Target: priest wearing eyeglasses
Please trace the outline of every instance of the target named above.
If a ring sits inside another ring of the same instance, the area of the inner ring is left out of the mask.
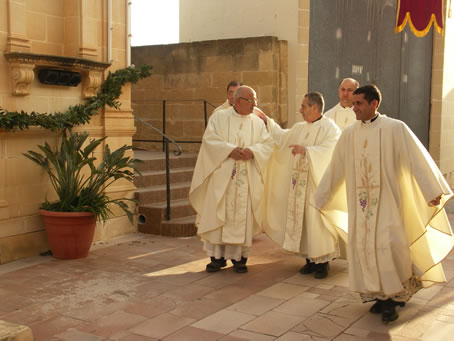
[[[253,236],[260,233],[261,219],[261,202],[263,195],[263,176],[269,158],[272,152],[273,142],[260,118],[255,115],[251,115],[257,103],[256,92],[250,86],[241,86],[236,89],[233,98],[233,106],[225,110],[216,111],[210,118],[203,137],[190,189],[189,199],[197,214],[196,221],[197,233],[203,243],[203,247],[210,259],[206,267],[206,272],[217,272],[227,265],[227,260],[232,260],[234,272],[243,273],[249,271],[246,264],[252,244]]]

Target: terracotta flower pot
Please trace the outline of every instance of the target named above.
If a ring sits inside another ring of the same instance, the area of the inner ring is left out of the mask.
[[[94,232],[96,223],[96,219],[94,215],[88,212],[56,212],[44,210],[39,210],[40,214],[43,218],[46,229],[49,246],[55,258],[64,259],[73,259],[82,258],[87,256],[93,240]]]

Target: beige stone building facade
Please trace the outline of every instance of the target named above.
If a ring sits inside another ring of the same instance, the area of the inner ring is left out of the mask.
[[[129,60],[129,51],[127,39],[128,23],[128,0],[0,0],[0,82],[0,108],[13,112],[17,111],[51,113],[65,110],[68,106],[77,104],[96,93],[107,72],[128,66]],[[48,250],[45,233],[38,209],[45,197],[51,199],[53,195],[47,177],[43,171],[22,155],[25,151],[37,149],[37,145],[45,142],[54,143],[58,142],[58,135],[37,127],[20,131],[7,131],[0,126],[0,264]],[[130,101],[130,85],[123,87],[120,110],[107,108],[93,118],[89,124],[74,130],[87,130],[93,138],[108,136],[106,142],[113,150],[125,144],[131,144],[131,137],[135,132]],[[80,73],[83,81],[75,87],[43,84],[37,79],[38,71],[42,68],[56,68]],[[115,215],[104,224],[98,224],[94,240],[106,239],[136,230],[120,212],[115,211]],[[120,185],[109,190],[114,197],[133,195],[134,187],[130,185]]]
[[[311,16],[310,0],[289,0],[279,2],[272,0],[252,0],[245,2],[241,0],[233,0],[226,2],[215,2],[208,0],[180,0],[180,45],[191,44],[223,44],[227,46],[237,40],[270,36],[287,45],[286,84],[280,84],[279,93],[286,92],[287,115],[282,110],[277,114],[273,112],[268,113],[289,127],[301,119],[297,111],[304,95],[309,90],[309,33]],[[444,0],[445,29],[443,37],[433,29],[433,44],[429,138],[429,151],[452,187],[454,187],[454,141],[451,137],[454,133],[454,66],[450,62],[454,57],[454,20],[451,1]],[[213,55],[211,69],[217,63],[212,77],[220,77],[216,71],[222,70],[222,77],[226,80],[240,76],[231,70],[229,74],[223,66],[225,64],[220,53],[218,60]],[[139,101],[148,96],[159,96],[156,92],[169,87],[168,81],[161,82],[154,78],[155,84],[150,86],[150,91],[145,94],[138,92],[135,99]],[[217,104],[221,103],[224,89],[219,88],[218,95],[204,91],[193,95],[198,98],[206,95]],[[182,82],[187,73],[183,70],[172,75],[174,84],[178,84],[178,76]],[[162,59],[165,55],[165,46],[154,47],[160,49]],[[280,96],[278,107],[283,108],[284,96]],[[209,78],[212,87],[220,87],[219,83],[213,83],[213,78]],[[176,51],[171,57],[179,58]],[[181,127],[176,127],[174,131],[178,133]],[[202,68],[201,75],[208,70]],[[175,44],[174,50],[179,49]],[[177,126],[175,121],[172,125]]]
[[[454,85],[454,57],[454,17],[452,14],[451,1],[444,0],[445,30],[443,37],[437,33],[434,36],[432,70],[431,95],[430,132],[430,137],[429,152],[437,163],[450,184],[451,188],[454,188]]]

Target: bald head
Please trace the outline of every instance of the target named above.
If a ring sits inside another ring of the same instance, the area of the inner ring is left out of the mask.
[[[241,85],[243,86],[238,87],[235,92],[233,97],[234,105],[236,112],[242,115],[248,115],[253,112],[254,107],[257,105],[257,100],[256,93],[254,89],[245,85]]]
[[[359,86],[359,82],[352,78],[346,78],[341,81],[341,82],[339,86],[338,95],[339,93],[339,99],[341,106],[345,108],[348,107],[352,107],[353,103],[352,104],[353,98],[353,93]]]

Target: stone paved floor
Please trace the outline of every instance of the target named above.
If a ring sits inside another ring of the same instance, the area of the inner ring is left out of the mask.
[[[128,341],[157,340],[231,341],[248,340],[266,341],[329,340],[422,340],[433,341],[454,340],[454,251],[443,263],[448,282],[419,291],[400,312],[400,319],[388,325],[383,325],[379,316],[370,314],[368,310],[371,304],[361,304],[358,295],[349,291],[345,260],[332,261],[330,274],[326,279],[316,280],[310,275],[302,275],[297,272],[305,260],[280,250],[263,234],[256,238],[248,263],[249,274],[234,274],[231,264],[218,273],[210,274],[204,271],[207,260],[198,238],[170,238],[150,235],[134,234],[110,242],[94,245],[87,258],[78,260],[56,260],[49,256],[30,258],[0,266],[0,320],[30,326],[36,340],[68,340],[75,341],[124,340]],[[454,200],[452,200],[449,217],[454,224]]]

